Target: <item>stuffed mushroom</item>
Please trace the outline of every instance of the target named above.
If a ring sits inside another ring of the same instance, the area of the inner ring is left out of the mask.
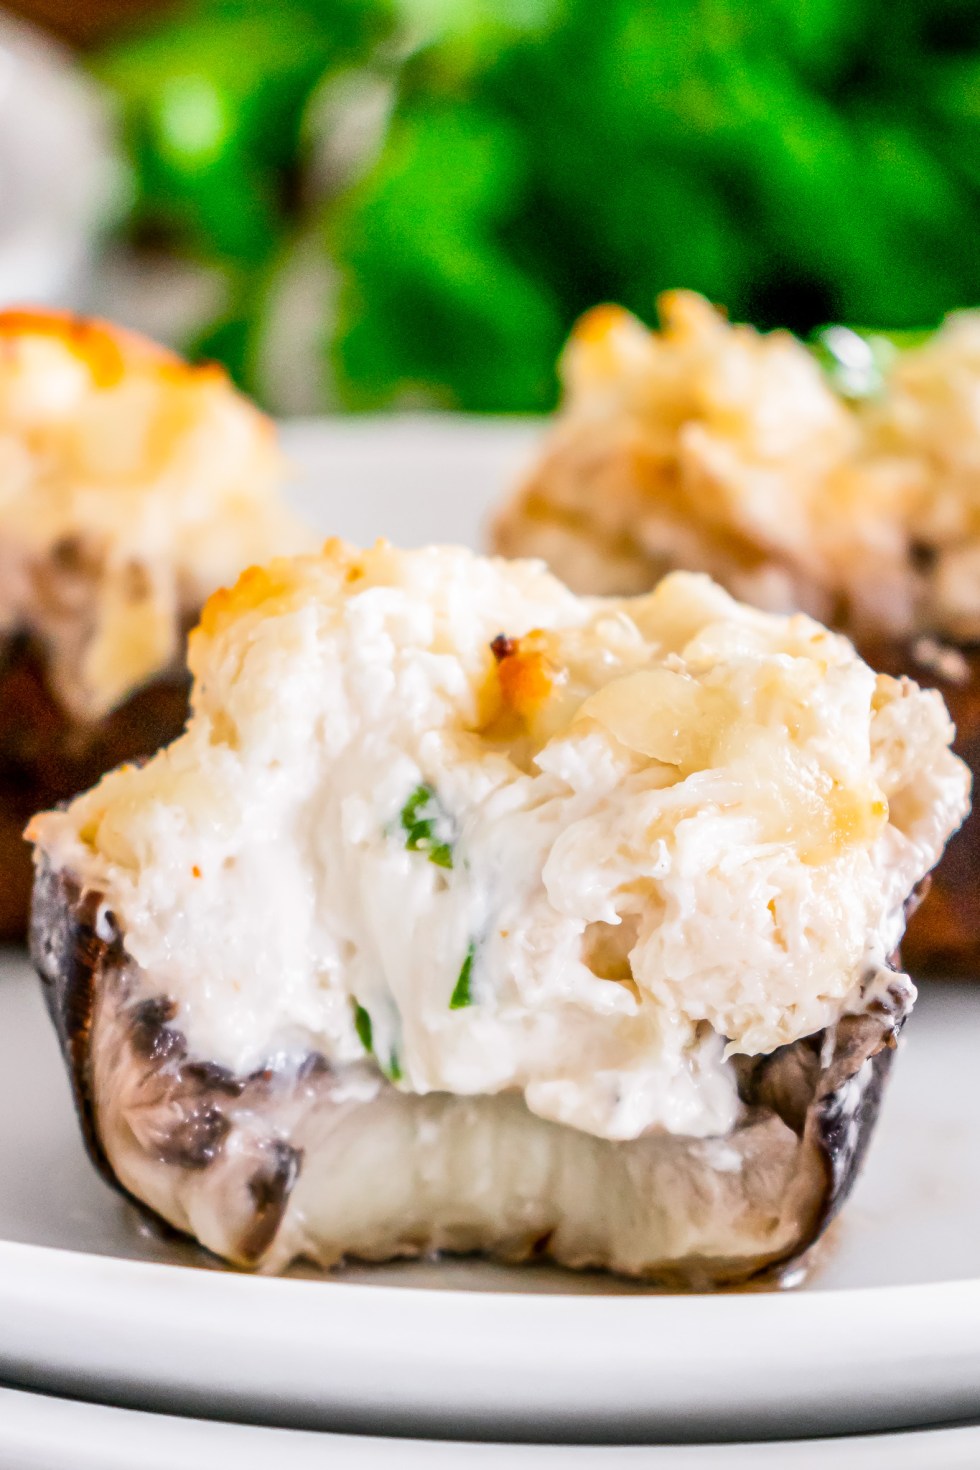
[[[31,886],[30,853],[21,833],[32,813],[72,796],[123,760],[148,754],[178,734],[186,718],[188,684],[183,655],[184,638],[207,596],[261,554],[299,549],[301,538],[277,498],[284,472],[271,424],[233,390],[220,368],[189,366],[163,349],[109,325],[51,312],[0,312],[0,938],[16,938],[25,933]]]
[[[967,808],[969,784],[940,695],[870,671],[847,641],[804,616],[782,617],[741,606],[705,576],[676,573],[633,600],[579,599],[536,563],[492,561],[452,548],[359,551],[334,541],[318,556],[273,561],[210,600],[190,644],[193,713],[184,735],[141,767],[122,767],[63,810],[37,816],[32,950],[62,1044],[87,1142],[101,1169],[135,1200],[232,1263],[276,1271],[301,1258],[322,1264],[444,1251],[552,1259],[699,1289],[784,1272],[817,1238],[851,1187],[914,990],[895,960],[907,909]]]
[[[643,590],[672,568],[706,571],[739,597],[770,610],[802,610],[846,632],[871,665],[942,689],[958,729],[957,749],[976,772],[980,763],[980,312],[957,313],[935,334],[905,349],[837,327],[826,332],[818,353],[785,332],[762,333],[736,326],[691,292],[675,292],[660,299],[661,331],[652,332],[624,310],[601,306],[581,320],[564,355],[565,406],[538,462],[495,526],[495,547],[509,555],[539,555],[578,592],[623,594]],[[973,821],[957,837],[926,901],[912,923],[903,953],[910,967],[971,974],[980,969],[980,822]]]

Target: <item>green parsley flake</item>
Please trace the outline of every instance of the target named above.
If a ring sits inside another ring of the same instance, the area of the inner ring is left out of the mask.
[[[469,947],[449,1003],[451,1011],[465,1008],[473,1003],[471,991],[471,981],[475,955],[475,946],[471,943]]]
[[[398,1055],[397,1051],[392,1051],[388,1067],[386,1073],[387,1078],[393,1083],[397,1083],[403,1080],[403,1072]]]
[[[374,1055],[373,1028],[370,1013],[352,998],[351,1002],[356,1032],[367,1054]],[[397,1049],[393,1049],[387,1067],[379,1063],[382,1072],[393,1084],[403,1080],[403,1071],[398,1054]]]
[[[450,870],[453,866],[452,847],[450,843],[438,839],[436,832],[438,826],[445,827],[446,817],[432,788],[422,783],[412,793],[401,810],[400,817],[401,825],[406,834],[406,848],[411,851],[419,851],[425,853],[431,863]]]
[[[355,1030],[366,1052],[373,1055],[373,1036],[371,1019],[369,1013],[354,1000],[353,1005]]]

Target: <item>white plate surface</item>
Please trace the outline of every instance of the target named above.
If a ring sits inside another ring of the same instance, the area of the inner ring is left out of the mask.
[[[925,991],[908,1030],[870,1163],[804,1290],[697,1298],[660,1296],[608,1279],[462,1263],[353,1270],[327,1280],[252,1278],[217,1269],[191,1248],[159,1240],[95,1176],[82,1155],[53,1036],[25,960],[8,952],[0,974],[0,1375],[7,1382],[138,1406],[304,1427],[547,1439],[737,1439],[879,1429],[980,1417],[980,1089],[975,1082],[980,986],[934,986]],[[325,530],[367,540],[380,531],[405,544],[441,537],[477,541],[481,518],[529,447],[527,426],[362,423],[298,428],[289,435],[294,453],[310,470],[298,494]]]
[[[0,1388],[0,1470],[149,1470],[212,1470],[223,1465],[245,1470],[324,1470],[458,1470],[465,1465],[468,1470],[924,1470],[974,1470],[980,1460],[980,1427],[968,1426],[853,1438],[727,1445],[635,1447],[541,1446],[399,1440],[232,1425],[108,1407]]]

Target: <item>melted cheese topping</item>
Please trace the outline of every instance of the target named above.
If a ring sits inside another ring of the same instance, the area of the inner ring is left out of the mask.
[[[192,367],[153,344],[110,326],[53,312],[0,312],[0,632],[27,632],[39,639],[48,653],[51,679],[61,700],[79,719],[96,719],[179,658],[181,628],[211,592],[257,556],[298,549],[305,541],[277,499],[284,469],[271,423],[234,390],[217,366]]]
[[[980,638],[980,312],[957,313],[925,345],[896,354],[880,396],[852,405],[836,395],[808,350],[787,332],[762,333],[730,323],[698,295],[677,291],[660,298],[662,329],[653,333],[621,308],[599,307],[580,321],[563,355],[565,406],[540,465],[498,524],[498,544],[510,554],[540,553],[580,591],[640,590],[675,565],[710,572],[740,596],[775,611],[798,607],[856,629],[902,635],[921,630],[964,640]]]
[[[121,768],[62,812],[36,818],[30,834],[49,858],[104,894],[149,992],[172,995],[193,1051],[241,1072],[316,1048],[338,1067],[372,1052],[381,1071],[407,1091],[485,1094],[520,1088],[532,1112],[608,1138],[632,1138],[655,1126],[686,1134],[723,1134],[739,1112],[730,1054],[764,1052],[833,1023],[901,937],[904,903],[967,810],[968,773],[948,749],[952,731],[940,696],[871,672],[846,641],[801,615],[785,618],[742,607],[702,575],[674,574],[643,598],[579,600],[535,563],[506,563],[440,547],[404,554],[382,543],[365,553],[331,542],[320,556],[273,562],[212,599],[192,640],[193,714],[186,734],[140,769]]]

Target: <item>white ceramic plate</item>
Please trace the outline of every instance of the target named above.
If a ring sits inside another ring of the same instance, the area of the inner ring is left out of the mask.
[[[935,986],[924,993],[911,1024],[869,1164],[805,1290],[698,1298],[658,1296],[610,1279],[464,1263],[364,1269],[326,1280],[251,1278],[216,1269],[190,1248],[157,1239],[94,1175],[82,1155],[55,1042],[24,959],[8,953],[0,979],[0,1377],[10,1382],[127,1404],[303,1427],[547,1439],[749,1438],[878,1429],[980,1416],[980,1091],[975,1084],[980,988]],[[529,448],[528,426],[409,423],[297,427],[289,437],[295,456],[309,468],[297,496],[325,530],[368,539],[380,531],[406,543],[441,537],[477,541],[481,519]]]
[[[105,116],[95,90],[60,49],[29,27],[0,14],[0,304],[38,302],[77,305],[84,292],[94,240],[105,220],[117,181]]]
[[[209,1470],[230,1465],[239,1470],[317,1470],[380,1470],[487,1470],[924,1470],[974,1470],[980,1460],[980,1427],[968,1426],[853,1438],[729,1445],[641,1447],[568,1447],[399,1440],[243,1426],[112,1408],[0,1388],[0,1470],[147,1470]]]

